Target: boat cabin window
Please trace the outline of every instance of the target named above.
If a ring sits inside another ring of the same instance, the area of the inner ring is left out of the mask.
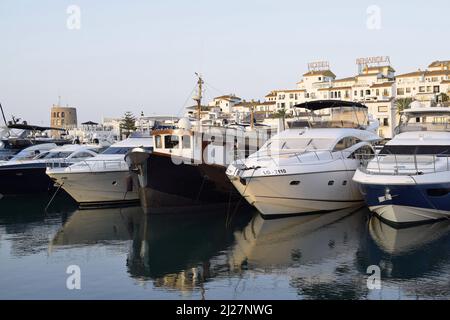
[[[69,157],[72,153],[73,152],[50,152],[43,158],[46,159],[52,159],[65,158]]]
[[[182,147],[183,149],[187,149],[191,148],[191,140],[189,135],[183,135],[182,138]]]
[[[419,145],[421,146],[413,145],[385,145],[379,154],[382,155],[415,155],[413,154],[422,155],[450,155],[450,145],[435,146],[431,145]]]
[[[101,154],[111,154],[109,155],[116,154],[125,154],[132,148],[126,147],[112,147],[112,146],[108,148]]]
[[[367,145],[364,145],[353,152],[349,157],[349,158],[354,159],[363,159],[372,158],[371,155],[372,157],[375,153],[371,146]]]
[[[338,141],[333,150],[334,151],[342,151],[360,142],[361,142],[361,140],[355,137],[346,137]]]
[[[160,135],[156,135],[158,136],[155,136],[155,148],[160,148],[164,147],[162,145],[162,139]]]
[[[164,137],[164,141],[165,149],[175,149],[179,148],[180,142],[179,136],[173,135],[167,135]]]
[[[81,152],[76,154],[71,158],[77,159],[78,158],[87,158],[95,156],[90,153],[86,152]]]

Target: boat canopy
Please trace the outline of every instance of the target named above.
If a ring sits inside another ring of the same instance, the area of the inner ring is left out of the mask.
[[[302,108],[309,110],[307,124],[305,127],[316,128],[351,128],[360,129],[367,128],[369,124],[368,107],[360,103],[350,101],[332,100],[318,100],[295,105],[296,108]],[[297,126],[299,123],[294,126]]]

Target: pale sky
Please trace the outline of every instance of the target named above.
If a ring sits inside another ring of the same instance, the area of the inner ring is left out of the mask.
[[[9,118],[11,114],[37,124],[49,124],[49,108],[61,98],[61,104],[78,107],[79,122],[89,120],[100,121],[102,116],[120,116],[127,110],[137,113],[181,115],[196,81],[194,73],[201,72],[207,83],[206,99],[223,94],[234,93],[245,99],[262,99],[270,90],[294,88],[311,61],[327,60],[338,77],[356,75],[355,59],[359,57],[389,55],[397,74],[425,68],[431,61],[450,59],[449,21],[450,4],[449,0],[407,1],[364,1],[225,0],[219,1],[210,0],[180,1],[171,0],[127,1],[73,0],[69,1],[33,0],[0,0],[0,100]],[[69,15],[66,11],[69,5],[77,5],[81,11],[80,30],[71,30],[66,26]],[[367,22],[373,26],[373,14],[366,12],[372,4],[381,9],[379,28],[367,28]]]

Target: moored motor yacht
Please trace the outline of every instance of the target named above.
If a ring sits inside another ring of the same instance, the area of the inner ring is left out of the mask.
[[[136,133],[128,138],[112,145],[102,153],[96,156],[74,164],[62,170],[47,169],[47,174],[61,186],[73,199],[79,203],[81,207],[119,205],[128,204],[139,201],[138,187],[137,182],[131,179],[127,164],[124,159],[126,153],[135,148],[140,148],[145,151],[152,151],[153,139],[148,135]]]
[[[48,143],[54,143],[59,146],[72,143],[67,139],[60,139],[49,137],[47,133],[49,130],[64,131],[63,129],[30,125],[25,122],[21,124],[15,123],[10,123],[4,130],[0,139],[0,161],[5,161],[9,160],[22,150],[34,145]]]
[[[400,124],[396,129],[397,135],[385,145],[376,157],[364,162],[363,166],[356,171],[354,181],[360,184],[370,210],[379,216],[382,220],[395,226],[399,226],[436,220],[450,217],[450,107],[421,107],[419,103],[413,103],[410,108],[403,111]]]
[[[102,147],[98,145],[64,145],[47,151],[41,152],[31,159],[25,156],[30,153],[23,153],[24,157],[18,156],[6,162],[0,164],[0,194],[5,195],[14,195],[50,191],[53,187],[54,183],[46,174],[46,169],[48,165],[54,168],[64,168],[76,162],[81,161],[87,158],[94,157]],[[37,149],[33,150],[27,150],[34,154]]]
[[[306,122],[307,128],[287,129],[271,139],[258,151],[246,159],[236,161],[227,168],[227,175],[244,198],[259,210],[263,216],[272,217],[310,213],[327,212],[361,205],[363,198],[352,178],[355,171],[359,164],[359,153],[370,156],[374,154],[371,144],[380,138],[375,134],[377,123],[370,123],[367,113],[367,107],[359,103],[331,100],[304,103],[296,106],[310,111],[310,120]]]

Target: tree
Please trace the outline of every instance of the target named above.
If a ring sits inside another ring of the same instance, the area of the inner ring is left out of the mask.
[[[395,104],[397,109],[397,113],[399,114],[404,110],[408,108],[413,101],[413,99],[411,98],[398,98],[397,100],[396,98]]]
[[[441,94],[437,95],[436,100],[437,98],[437,102],[441,103],[448,102],[449,100],[449,96],[445,93],[439,93]]]
[[[134,115],[130,112],[126,112],[123,117],[120,124],[120,129],[121,133],[125,134],[127,138],[132,132],[133,132],[137,130],[135,123],[136,123],[136,119]]]

